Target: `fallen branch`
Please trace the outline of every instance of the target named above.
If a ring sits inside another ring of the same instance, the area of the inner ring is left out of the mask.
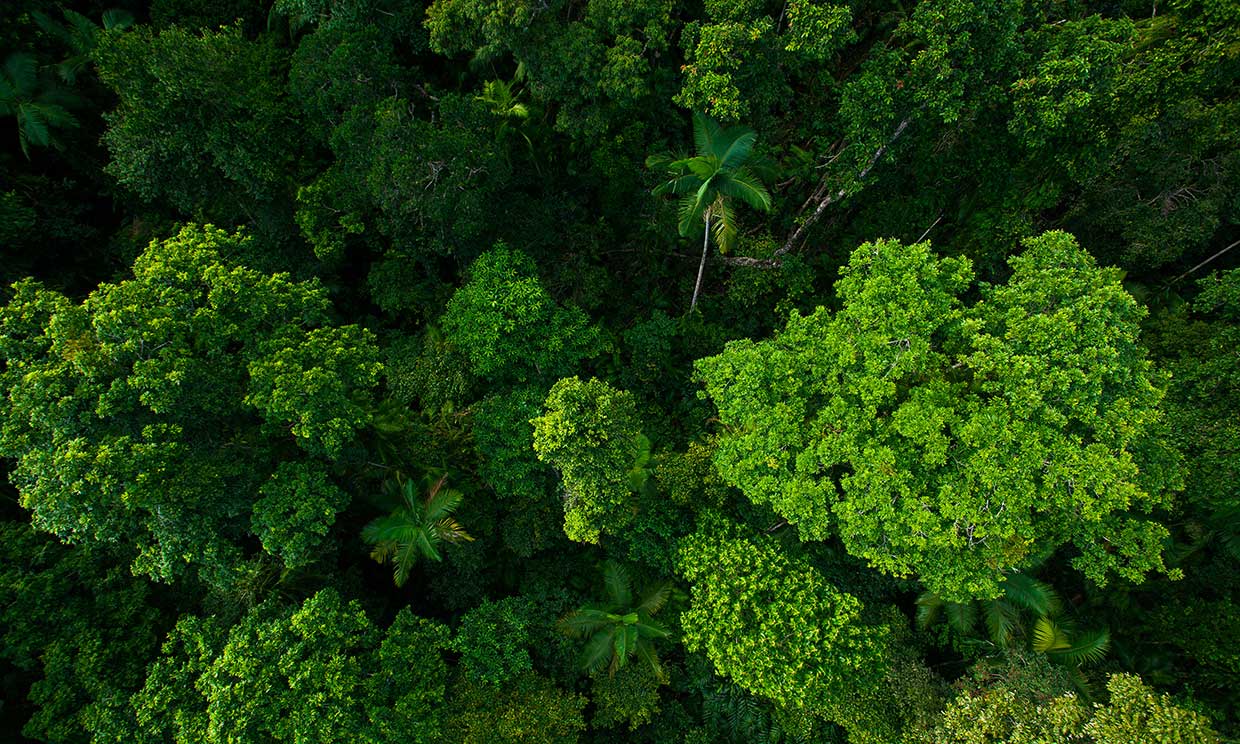
[[[1232,243],[1174,279],[1172,284],[1180,281],[1194,272],[1198,269],[1208,264],[1233,248],[1240,244],[1239,240]]]

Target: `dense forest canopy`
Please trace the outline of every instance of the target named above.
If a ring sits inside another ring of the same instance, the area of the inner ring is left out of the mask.
[[[1240,7],[1231,0],[273,0],[11,0],[0,5],[0,620],[0,739],[64,744],[333,742],[755,744],[1215,743],[1240,739]]]

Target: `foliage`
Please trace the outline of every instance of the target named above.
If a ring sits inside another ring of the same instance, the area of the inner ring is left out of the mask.
[[[329,483],[323,466],[344,453],[367,422],[366,403],[380,371],[371,335],[356,326],[332,326],[327,295],[317,282],[295,282],[285,274],[269,275],[229,263],[226,257],[244,251],[254,239],[212,228],[189,226],[170,239],[154,241],[135,263],[133,279],[102,285],[79,305],[32,282],[21,283],[0,317],[0,341],[6,361],[3,383],[8,401],[0,447],[18,463],[10,476],[38,528],[76,542],[123,542],[135,549],[134,571],[167,581],[179,577],[188,563],[218,579],[244,555],[250,530],[256,529],[266,548],[296,564],[305,561],[347,500]],[[315,503],[288,503],[288,486],[303,495],[314,494]],[[297,531],[272,523],[277,514],[298,520]],[[60,412],[45,416],[49,404]]]
[[[1073,565],[1100,584],[1111,570],[1133,581],[1162,565],[1164,526],[1126,511],[1154,509],[1176,483],[1173,473],[1141,472],[1138,458],[1159,415],[1157,379],[1136,340],[1142,308],[1121,288],[1115,271],[1100,269],[1069,235],[1051,232],[1027,243],[1025,252],[1009,260],[1014,274],[1006,285],[982,287],[982,299],[967,309],[960,299],[972,276],[968,260],[934,257],[926,244],[870,243],[857,248],[836,287],[844,306],[836,313],[794,314],[775,342],[734,341],[721,356],[698,361],[698,369],[726,427],[714,460],[725,479],[796,524],[804,540],[839,535],[851,553],[896,576],[915,574],[943,599],[989,598],[998,595],[1004,571],[1027,565],[1038,552],[1070,543],[1082,552]]]
[[[846,726],[858,740],[879,741],[896,733],[878,708],[870,708],[869,696],[879,692],[886,663],[886,628],[866,625],[861,619],[862,605],[854,596],[839,591],[810,566],[789,557],[768,539],[731,536],[709,528],[683,540],[678,556],[678,570],[691,585],[692,598],[689,610],[682,615],[685,647],[691,651],[703,650],[719,674],[783,707],[801,708]]]
[[[574,370],[579,360],[597,352],[598,332],[578,309],[560,307],[544,289],[528,256],[500,245],[471,264],[468,282],[454,294],[441,321],[446,339],[469,357],[475,375],[495,382],[512,381],[522,382],[556,378]]]
[[[582,712],[586,702],[585,697],[560,690],[551,681],[531,672],[499,688],[460,679],[451,687],[446,711],[445,740],[470,744],[498,743],[507,744],[570,744],[577,741],[585,725]]]
[[[463,498],[462,492],[444,487],[448,477],[444,475],[429,486],[424,499],[420,499],[413,479],[387,481],[389,494],[399,500],[399,506],[390,514],[371,521],[362,531],[362,539],[372,547],[371,556],[379,563],[392,563],[394,583],[399,587],[404,585],[417,562],[422,558],[442,562],[440,544],[455,544],[474,540],[453,517]]]
[[[122,184],[146,200],[164,200],[184,214],[226,220],[255,213],[259,206],[278,198],[298,146],[279,70],[285,63],[284,53],[269,41],[255,42],[243,38],[237,26],[196,34],[173,25],[155,34],[147,27],[140,26],[128,32],[103,34],[95,54],[100,78],[119,98],[119,106],[105,117],[110,125],[104,139],[113,158],[106,169]]]
[[[605,668],[613,676],[635,656],[660,679],[666,676],[657,654],[655,641],[669,637],[672,632],[654,618],[666,604],[671,594],[671,585],[665,582],[642,592],[640,596],[634,596],[632,580],[626,568],[619,563],[609,560],[603,564],[603,580],[606,596],[604,603],[587,605],[568,614],[559,623],[565,634],[587,639],[581,655],[580,667],[595,675]]]
[[[480,682],[496,686],[501,686],[533,670],[531,658],[526,648],[531,640],[527,629],[532,608],[527,600],[515,596],[494,602],[488,600],[465,614],[448,648],[461,654],[460,668],[471,682]]]
[[[533,446],[540,460],[553,465],[562,474],[564,491],[565,535],[578,542],[598,542],[602,533],[617,534],[633,519],[632,494],[642,485],[629,476],[644,451],[640,423],[632,393],[614,389],[606,383],[593,378],[584,382],[577,376],[557,381],[547,396],[544,415],[533,420],[534,429]]]
[[[368,742],[399,740],[427,743],[438,739],[446,669],[440,651],[447,637],[443,626],[402,610],[385,632],[374,625],[357,602],[344,602],[335,591],[323,589],[290,612],[271,602],[254,609],[233,628],[223,627],[216,618],[183,617],[165,643],[163,656],[152,666],[144,688],[132,698],[142,741],[208,742],[282,740],[314,742],[349,740]]]

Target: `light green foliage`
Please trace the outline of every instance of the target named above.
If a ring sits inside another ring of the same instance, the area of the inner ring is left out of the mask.
[[[36,708],[22,730],[25,736],[49,742],[87,742],[93,732],[105,741],[110,733],[127,730],[130,716],[124,701],[141,686],[147,662],[157,652],[160,617],[151,604],[150,585],[143,579],[133,577],[124,565],[105,550],[92,546],[64,547],[22,523],[0,522],[0,654],[6,662],[36,677],[28,698]]]
[[[530,672],[497,689],[489,685],[473,682],[463,677],[452,686],[445,713],[444,740],[464,744],[574,744],[585,727],[582,711],[587,701],[583,696],[563,691],[548,679]]]
[[[1201,714],[1179,706],[1167,695],[1158,695],[1145,686],[1139,677],[1129,674],[1113,674],[1108,681],[1109,703],[1091,707],[1080,700],[1074,692],[1051,697],[1030,696],[1018,685],[1002,681],[974,693],[961,693],[949,705],[935,728],[920,733],[917,741],[936,744],[1035,744],[1079,742],[1089,744],[1214,744],[1222,741]]]
[[[598,331],[578,308],[559,306],[542,286],[533,263],[526,255],[500,244],[471,264],[466,284],[454,294],[441,321],[446,339],[468,356],[476,375],[494,381],[534,381],[554,378],[572,372],[580,360],[596,353],[599,345]]]
[[[1010,261],[1014,273],[1006,285],[982,288],[982,301],[967,309],[959,299],[973,277],[967,260],[935,258],[926,244],[869,243],[856,250],[835,288],[844,306],[834,316],[821,307],[809,317],[795,314],[774,342],[733,342],[722,355],[698,361],[698,369],[726,427],[715,458],[720,474],[759,504],[767,504],[797,525],[803,539],[824,539],[837,533],[849,551],[894,576],[918,575],[928,588],[948,600],[998,596],[1004,571],[1023,566],[1035,553],[1070,543],[1082,552],[1073,565],[1100,584],[1112,570],[1133,581],[1162,566],[1161,545],[1167,529],[1138,515],[1162,503],[1174,480],[1141,473],[1134,455],[1157,420],[1160,394],[1136,336],[1143,311],[1119,284],[1117,272],[1098,268],[1068,234],[1047,232]]]
[[[270,341],[266,346],[264,355],[249,364],[250,386],[246,401],[261,411],[270,427],[290,429],[302,448],[314,455],[338,458],[357,431],[368,424],[367,394],[378,382],[381,369],[374,337],[368,330],[355,326],[315,328],[293,336]]]
[[[106,169],[124,185],[146,200],[165,200],[186,215],[201,214],[226,219],[253,212],[255,205],[277,199],[298,144],[279,71],[285,54],[269,41],[253,42],[243,38],[238,27],[194,33],[173,25],[157,33],[141,26],[129,32],[104,34],[95,55],[101,80],[118,94],[119,106],[106,116],[110,128],[103,137],[113,158]]]
[[[683,541],[676,560],[679,572],[691,585],[691,607],[681,617],[686,649],[705,652],[718,673],[781,707],[800,708],[846,726],[856,741],[890,741],[896,730],[883,713],[883,682],[887,665],[887,628],[863,624],[861,601],[838,590],[810,565],[790,558],[767,538],[753,539],[733,536],[709,526]]]
[[[602,533],[617,535],[633,519],[632,496],[635,490],[629,475],[641,451],[641,431],[635,401],[631,393],[617,390],[596,378],[583,382],[578,376],[557,381],[547,396],[544,415],[533,420],[534,432],[533,445],[539,459],[554,466],[562,475],[565,494],[565,532],[571,539],[581,542],[598,542]]]
[[[204,578],[221,578],[240,557],[251,527],[258,530],[266,548],[297,562],[305,560],[347,500],[324,479],[317,456],[338,457],[368,422],[364,411],[379,370],[371,336],[357,327],[330,327],[326,292],[315,282],[294,282],[286,275],[268,275],[228,263],[225,257],[251,250],[252,238],[190,226],[171,239],[153,242],[134,264],[134,278],[101,286],[79,305],[29,282],[18,286],[15,297],[0,315],[0,343],[8,360],[2,380],[9,402],[0,439],[3,454],[18,461],[11,477],[37,527],[73,541],[123,541],[136,548],[135,570],[166,581],[179,575],[187,563],[208,570]],[[268,482],[278,467],[319,471],[304,492],[310,502],[293,503],[294,493]],[[297,530],[275,523],[296,514]],[[261,405],[262,419],[249,404]]]
[[[487,601],[463,615],[460,626],[448,647],[461,654],[460,669],[471,681],[500,686],[534,670],[527,648],[530,642],[530,635],[527,629],[532,608],[528,600],[518,597],[510,597],[497,601]]]
[[[447,669],[440,652],[447,634],[445,627],[402,610],[386,632],[376,628],[356,602],[344,603],[334,591],[325,589],[290,611],[270,602],[251,611],[234,628],[223,628],[217,619],[182,618],[164,646],[164,657],[152,666],[145,687],[133,699],[144,740],[210,744],[241,741],[358,742],[436,742]]]
[[[349,500],[348,495],[332,482],[327,472],[318,463],[298,462],[280,463],[270,478],[259,490],[261,498],[254,504],[251,520],[251,529],[261,540],[266,552],[279,557],[290,569],[310,564],[317,559],[335,514],[344,509]]]

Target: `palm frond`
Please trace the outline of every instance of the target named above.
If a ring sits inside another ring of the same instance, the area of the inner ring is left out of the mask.
[[[125,10],[121,9],[108,9],[102,15],[102,25],[105,30],[124,30],[131,27],[135,22],[132,14]]]
[[[758,137],[754,131],[744,127],[729,127],[723,134],[721,138],[725,145],[722,152],[717,155],[721,169],[734,169],[739,167],[749,158]]]
[[[940,597],[931,592],[923,592],[917,599],[916,623],[919,628],[925,629],[931,626],[941,614],[945,603]]]
[[[635,609],[653,616],[657,614],[665,606],[671,595],[671,585],[668,581],[657,586],[647,592]]]
[[[715,141],[720,133],[719,125],[710,116],[696,111],[693,115],[693,126],[695,147],[698,155],[707,155],[713,152]]]
[[[722,253],[730,253],[735,243],[738,232],[732,210],[725,200],[718,198],[711,206],[712,221],[711,230],[716,244]]]
[[[771,205],[771,198],[769,193],[758,178],[747,169],[742,167],[734,171],[719,184],[719,191],[726,196],[740,199],[753,208],[763,211],[770,211]]]
[[[1110,647],[1109,631],[1104,630],[1083,632],[1065,648],[1049,651],[1047,655],[1058,661],[1072,665],[1078,665],[1097,662],[1105,657]]]
[[[1017,607],[1029,611],[1038,616],[1053,616],[1057,614],[1060,608],[1060,599],[1052,587],[1023,573],[1016,573],[1006,577],[1002,585],[1006,598]]]
[[[1049,653],[1066,649],[1070,646],[1066,634],[1054,621],[1046,617],[1040,617],[1034,624],[1031,637],[1033,650],[1042,653]]]
[[[463,500],[463,494],[453,489],[441,489],[431,493],[428,497],[424,509],[424,518],[428,521],[438,520],[453,514]]]
[[[632,588],[631,579],[626,569],[617,562],[609,560],[604,563],[603,571],[604,585],[608,600],[611,605],[618,608],[628,608],[632,601]]]
[[[703,182],[701,178],[694,174],[687,174],[670,180],[655,188],[652,193],[659,196],[667,194],[680,195],[696,192],[701,187]]]
[[[37,85],[37,63],[32,55],[25,53],[18,52],[8,55],[4,65],[4,77],[13,92],[13,97],[17,99],[26,98],[32,98]]]
[[[985,610],[985,621],[989,636],[992,642],[1001,647],[1007,647],[1012,637],[1012,632],[1017,618],[1015,610],[1005,602],[997,600],[991,600],[986,603]]]
[[[605,632],[601,632],[592,636],[583,649],[580,659],[580,664],[583,669],[591,673],[597,672],[610,663],[613,655],[613,646],[611,634]]]
[[[975,604],[971,602],[965,603],[953,603],[946,603],[945,610],[946,617],[950,627],[961,635],[968,635],[972,633],[977,621],[977,610]]]
[[[570,636],[581,637],[593,634],[611,625],[611,615],[604,610],[586,607],[570,613],[562,618],[558,624],[562,632]]]

